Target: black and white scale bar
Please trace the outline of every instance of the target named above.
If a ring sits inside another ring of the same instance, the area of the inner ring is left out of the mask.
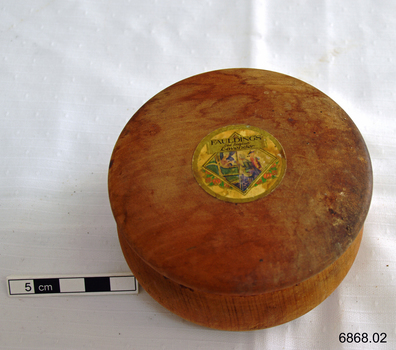
[[[7,287],[9,296],[18,296],[59,295],[87,295],[110,294],[138,294],[138,284],[136,278],[130,274],[107,274],[84,275],[70,276],[72,275],[56,276],[11,276],[7,277]]]

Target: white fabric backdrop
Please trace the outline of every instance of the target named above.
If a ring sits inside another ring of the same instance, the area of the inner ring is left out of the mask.
[[[0,195],[0,338],[1,349],[233,349],[396,349],[396,264],[395,219],[396,175],[395,65],[396,3],[392,0],[298,0],[294,1],[134,0],[92,1],[56,0],[9,1],[0,0],[0,140],[1,144]],[[362,132],[371,154],[375,181],[374,194],[361,248],[355,263],[342,285],[323,303],[307,315],[287,324],[267,330],[236,333],[211,330],[193,325],[168,312],[143,291],[137,296],[97,296],[22,298],[8,298],[5,281],[7,275],[122,272],[128,270],[120,249],[107,195],[107,168],[113,147],[122,128],[138,108],[160,90],[179,80],[205,71],[233,67],[251,67],[278,71],[306,81],[326,93],[347,111]],[[339,343],[340,332],[387,333],[387,344]]]

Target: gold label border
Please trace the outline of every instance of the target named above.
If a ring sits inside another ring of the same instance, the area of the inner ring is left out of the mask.
[[[240,124],[226,126],[215,130],[202,139],[195,151],[192,160],[192,168],[194,176],[201,188],[214,197],[227,202],[238,203],[250,202],[269,195],[278,187],[286,172],[286,157],[283,147],[277,139],[266,131],[253,126]],[[228,156],[227,161],[222,158]],[[242,183],[242,176],[246,181]]]

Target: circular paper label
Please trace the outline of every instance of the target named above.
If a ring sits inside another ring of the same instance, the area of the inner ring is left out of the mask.
[[[286,158],[283,148],[277,139],[264,130],[249,125],[231,125],[213,131],[200,142],[194,153],[193,160],[193,170],[195,178],[201,187],[212,196],[225,201],[237,203],[253,201],[269,194],[279,185],[285,173],[286,167]]]

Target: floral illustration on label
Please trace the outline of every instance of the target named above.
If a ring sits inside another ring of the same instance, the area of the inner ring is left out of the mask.
[[[276,139],[266,131],[251,126],[241,125],[233,125],[216,130],[202,140],[195,151],[193,159],[193,169],[195,177],[203,189],[215,197],[229,202],[246,202],[255,200],[272,192],[282,179],[286,168],[286,158],[282,147]]]

